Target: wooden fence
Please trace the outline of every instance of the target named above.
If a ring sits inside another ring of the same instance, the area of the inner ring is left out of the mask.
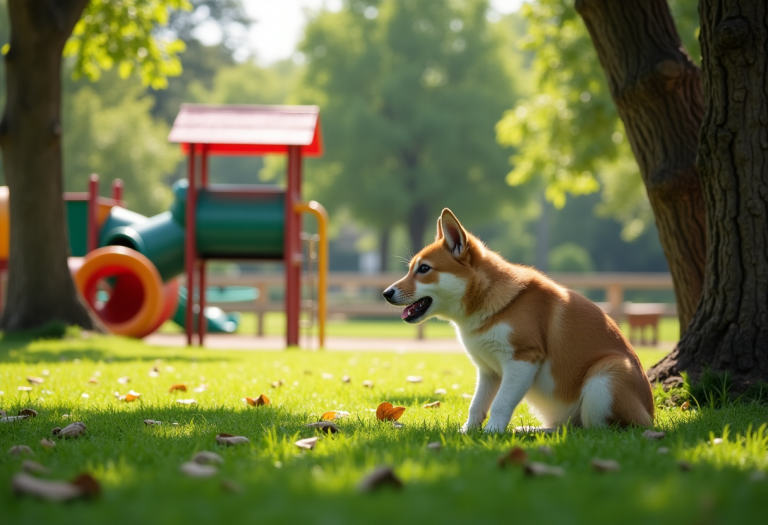
[[[380,295],[384,289],[401,278],[403,274],[381,274],[371,275],[335,272],[328,275],[329,296],[328,313],[330,318],[341,316],[396,316],[397,312]],[[598,304],[615,319],[620,319],[624,310],[624,296],[626,290],[669,290],[673,289],[671,276],[666,273],[554,273],[549,276],[558,283],[577,290],[605,290],[606,301]],[[257,334],[264,335],[264,313],[285,311],[282,299],[283,275],[279,273],[256,273],[232,276],[212,274],[207,277],[207,285],[212,286],[250,286],[259,289],[257,300],[247,302],[209,303],[226,311],[252,312],[257,314]],[[311,296],[314,282],[305,280],[305,296]],[[676,315],[674,304],[663,307],[665,315]],[[312,309],[315,303],[309,298],[302,301],[303,309]],[[418,325],[418,335],[423,336],[423,325]]]

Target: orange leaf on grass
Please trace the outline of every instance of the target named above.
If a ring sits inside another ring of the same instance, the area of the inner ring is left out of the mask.
[[[385,402],[380,404],[377,408],[376,412],[376,416],[378,420],[389,421],[395,421],[399,419],[402,415],[406,409],[405,407],[394,407],[390,402]]]
[[[351,414],[347,411],[329,411],[324,413],[321,417],[321,421],[329,421],[343,418],[348,416]]]
[[[179,383],[181,384],[175,384],[170,387],[169,392],[169,393],[173,393],[175,391],[179,391],[186,392],[188,387],[184,384]]]
[[[271,402],[268,397],[262,394],[256,398],[247,397],[245,399],[249,406],[260,406],[269,405]]]

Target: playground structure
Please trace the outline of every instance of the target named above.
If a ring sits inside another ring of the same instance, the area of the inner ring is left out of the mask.
[[[320,348],[325,341],[327,254],[326,212],[319,203],[300,201],[302,157],[322,155],[318,108],[314,106],[209,106],[184,104],[180,110],[168,139],[179,144],[188,156],[188,179],[178,181],[173,185],[174,200],[169,210],[150,218],[123,208],[121,182],[113,185],[111,198],[99,197],[98,178],[92,175],[88,193],[65,195],[71,254],[70,265],[79,291],[108,328],[116,334],[144,337],[175,315],[185,329],[189,346],[196,331],[202,346],[206,330],[233,331],[234,318],[206,307],[205,261],[219,259],[283,261],[285,265],[286,345],[299,345],[302,252],[301,214],[310,213],[316,216],[319,236],[317,312]],[[288,158],[287,187],[263,186],[208,185],[208,155],[261,155],[269,153],[286,153]],[[7,187],[0,189],[0,271],[8,258],[8,226]],[[184,271],[187,285],[181,290],[177,277]]]

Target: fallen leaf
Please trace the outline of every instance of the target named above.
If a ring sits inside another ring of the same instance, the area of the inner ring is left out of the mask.
[[[282,383],[278,381],[274,381],[271,383],[271,387],[274,388],[278,388],[283,385],[282,384]]]
[[[715,438],[712,440],[712,444],[717,445],[724,443],[722,438]]]
[[[462,398],[467,399],[471,399],[474,397],[470,394],[464,393],[461,396]]]
[[[404,428],[404,424],[401,423],[397,421],[392,421],[392,426],[397,429],[399,429]]]
[[[524,465],[528,460],[528,455],[525,450],[518,446],[515,446],[507,452],[500,456],[496,463],[500,468],[504,468],[509,465]]]
[[[218,471],[217,467],[213,465],[203,464],[197,462],[191,461],[182,464],[180,468],[181,472],[190,477],[199,478],[206,478],[214,476]]]
[[[159,425],[163,422],[159,421],[150,419],[146,419],[143,421],[146,426],[150,426]]]
[[[130,383],[131,378],[127,376],[123,376],[125,377],[121,377],[117,380],[119,384],[127,384],[129,381]]]
[[[423,379],[422,376],[419,376],[411,375],[406,377],[406,381],[410,382],[411,383],[418,383],[422,382]]]
[[[399,419],[402,415],[406,409],[405,407],[394,407],[390,402],[385,402],[380,404],[377,408],[376,412],[376,416],[378,420],[395,421]]]
[[[148,373],[150,377],[155,377],[153,378],[159,377],[160,373],[160,371],[158,367],[157,366],[153,366]]]
[[[684,460],[680,460],[678,463],[678,467],[683,471],[690,471],[693,469],[693,465],[690,463]]]
[[[48,448],[53,448],[57,445],[56,444],[55,442],[46,438],[40,439],[40,443],[43,447]]]
[[[197,393],[201,393],[206,391],[208,387],[208,385],[206,384],[201,384],[201,385],[193,389],[193,392]]]
[[[347,411],[329,411],[324,413],[321,417],[321,421],[329,421],[343,418],[348,416],[351,414]]]
[[[19,416],[27,416],[31,418],[33,418],[37,417],[38,413],[34,409],[28,408],[22,408],[18,413]]]
[[[101,487],[97,480],[91,475],[87,473],[81,473],[74,479],[70,483],[80,488],[82,493],[84,496],[94,498],[99,496],[101,492]]]
[[[20,392],[21,391],[29,392],[33,390],[32,387],[28,386],[20,386],[17,388]]]
[[[197,401],[194,399],[177,399],[176,402],[178,404],[188,405],[197,404]]]
[[[89,384],[96,384],[98,383],[98,379],[94,377],[90,377],[88,381]]]
[[[56,428],[52,429],[52,433],[53,435],[57,435],[61,432],[62,428],[60,427],[54,427]]]
[[[29,446],[23,445],[16,445],[9,448],[8,453],[15,456],[26,455],[34,455],[33,450]]]
[[[439,401],[434,401],[436,402],[428,403],[423,405],[422,408],[438,408],[441,406],[441,402]]]
[[[328,421],[319,421],[321,422],[316,422],[305,425],[306,427],[320,430],[326,433],[335,433],[340,432],[340,429],[334,424]]]
[[[351,383],[351,379],[350,376],[346,375],[345,374],[342,378],[342,382],[347,383]]]
[[[214,452],[208,451],[200,451],[193,456],[191,461],[200,464],[223,464],[224,460],[220,455]]]
[[[432,450],[440,450],[443,446],[441,442],[431,442],[426,445],[426,448]]]
[[[313,450],[320,438],[316,436],[312,437],[301,439],[295,442],[295,445],[300,448],[308,450]]]
[[[645,430],[642,435],[647,439],[650,440],[658,440],[664,438],[666,434],[665,432],[662,432],[650,430]]]
[[[545,455],[550,456],[553,454],[553,450],[549,446],[545,445],[540,445],[537,449],[539,452]]]
[[[690,408],[690,403],[687,401],[686,401],[681,405],[680,409],[683,411],[688,411]]]
[[[22,420],[27,419],[30,417],[28,416],[9,416],[1,418],[0,419],[0,423],[10,423]]]
[[[445,395],[447,394],[447,390],[443,388],[439,388],[434,391],[435,396],[436,395]]]
[[[120,395],[116,391],[116,393],[119,397],[119,400],[127,402],[132,402],[140,398],[141,394],[134,391],[135,390],[131,390],[125,395]]]
[[[516,433],[545,433],[543,434],[555,433],[557,429],[553,428],[542,427],[534,426],[519,426],[521,427],[516,427],[512,430]]]
[[[49,469],[41,464],[31,460],[24,460],[22,463],[22,470],[31,474],[37,474],[42,475],[47,474],[51,471]]]
[[[30,384],[35,385],[39,385],[43,383],[44,383],[44,379],[40,377],[31,376],[27,376],[27,380]]]
[[[306,369],[303,371],[304,375],[312,375],[313,372],[310,370]]]
[[[564,471],[561,467],[551,466],[543,463],[535,462],[530,462],[525,465],[525,473],[530,476],[538,477],[541,476],[564,476]]]
[[[594,470],[600,472],[614,472],[620,470],[620,466],[618,462],[614,460],[608,459],[603,459],[595,458],[590,462]]]
[[[257,398],[253,398],[247,397],[245,399],[248,404],[252,406],[262,406],[269,405],[271,402],[269,398],[263,394],[260,394]]]
[[[54,433],[57,437],[62,438],[76,438],[80,436],[84,433],[86,429],[86,425],[81,422],[75,422]]]
[[[403,483],[397,476],[391,467],[383,466],[376,469],[362,480],[358,487],[361,492],[369,492],[388,486],[399,490],[403,487]]]
[[[175,384],[170,387],[169,389],[169,393],[174,393],[172,392],[179,391],[186,392],[187,390],[187,386],[182,383],[178,383],[180,384]]]
[[[35,496],[50,501],[64,501],[84,496],[83,490],[80,487],[64,481],[57,481],[41,480],[27,473],[22,472],[15,475],[12,480],[12,489],[15,494],[23,494]]]
[[[371,388],[375,385],[374,384],[371,380],[365,380],[362,382],[362,386],[365,388]]]
[[[230,434],[221,433],[216,435],[216,441],[221,444],[229,446],[245,443],[249,443],[250,441],[247,437],[230,435]]]

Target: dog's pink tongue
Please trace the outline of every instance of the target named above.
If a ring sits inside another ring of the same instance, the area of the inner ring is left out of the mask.
[[[414,307],[414,305],[410,305],[406,307],[401,314],[401,318],[404,319],[406,319],[411,313]]]

